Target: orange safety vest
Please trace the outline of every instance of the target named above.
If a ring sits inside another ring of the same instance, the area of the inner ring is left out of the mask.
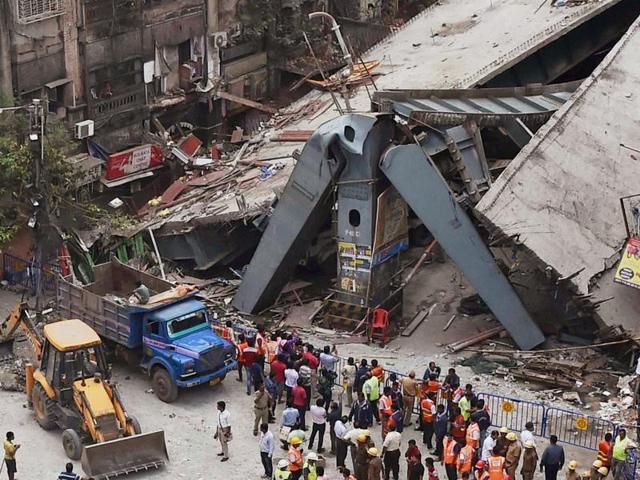
[[[393,412],[392,407],[392,402],[391,398],[385,395],[383,395],[380,399],[380,412],[385,415],[391,416]]]
[[[426,386],[426,391],[428,392],[437,393],[440,389],[440,382],[439,382],[435,380],[428,380]]]
[[[425,423],[432,423],[434,419],[432,409],[435,404],[431,399],[427,398],[421,400],[420,405],[421,409],[422,421]]]
[[[472,446],[476,450],[479,446],[479,437],[480,431],[478,423],[472,423],[467,427],[466,434],[466,444]],[[473,438],[475,432],[478,434],[478,438],[476,439]]]
[[[372,377],[373,376],[377,377],[380,384],[382,385],[384,382],[384,371],[382,367],[383,366],[379,366],[374,368],[371,370]]]
[[[295,472],[302,469],[304,464],[302,455],[301,450],[293,446],[290,446],[288,452],[289,472]]]
[[[271,363],[276,357],[277,346],[277,342],[275,341],[270,341],[268,342],[267,343],[267,347],[268,363]]]
[[[474,449],[469,445],[467,445],[461,449],[458,457],[457,464],[457,470],[463,473],[466,472],[471,472],[473,461]]]
[[[258,355],[263,356],[265,356],[267,352],[267,342],[264,336],[258,333],[256,335],[256,340],[255,345],[258,352]]]
[[[238,362],[242,364],[244,363],[244,350],[248,347],[248,343],[245,341],[237,346],[238,350]]]
[[[219,334],[223,339],[231,341],[232,337],[232,329],[229,327],[224,326],[220,328],[220,330]]]
[[[454,438],[459,439],[465,438],[466,424],[462,415],[458,415],[454,420],[451,426],[451,433]]]
[[[489,467],[489,480],[503,480],[504,475],[503,473],[505,462],[505,458],[501,456],[492,456],[488,459]]]
[[[447,439],[445,438],[443,442],[444,456],[444,463],[447,465],[451,465],[456,463],[457,455],[455,452],[456,441],[452,439]]]
[[[604,440],[600,440],[598,447],[598,451],[597,460],[601,461],[603,465],[608,468],[610,465],[610,456],[612,445],[608,442]]]

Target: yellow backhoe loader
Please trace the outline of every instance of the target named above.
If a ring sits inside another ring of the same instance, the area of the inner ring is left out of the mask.
[[[21,327],[34,346],[39,367],[27,366],[26,384],[29,402],[33,407],[36,420],[43,429],[50,430],[56,427],[62,429],[62,443],[67,456],[73,460],[81,459],[83,468],[86,474],[97,479],[111,477],[160,467],[169,461],[163,431],[142,434],[138,421],[126,412],[115,386],[109,383],[110,370],[105,358],[101,339],[93,329],[79,320],[67,320],[46,324],[42,336],[35,327],[25,304],[15,306],[6,323],[9,334]]]

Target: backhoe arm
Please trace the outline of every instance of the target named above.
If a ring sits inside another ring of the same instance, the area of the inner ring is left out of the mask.
[[[19,327],[23,331],[35,350],[37,361],[41,360],[43,345],[43,341],[42,337],[35,327],[31,318],[28,312],[28,307],[26,303],[18,303],[12,310],[2,326],[7,331],[6,335],[10,337]]]

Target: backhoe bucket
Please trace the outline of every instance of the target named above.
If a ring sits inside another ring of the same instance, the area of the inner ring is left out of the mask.
[[[84,472],[90,477],[97,479],[109,479],[135,472],[159,468],[169,462],[165,441],[164,430],[117,439],[84,447],[81,461]]]

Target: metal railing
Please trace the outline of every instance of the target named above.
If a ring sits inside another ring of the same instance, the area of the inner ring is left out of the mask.
[[[42,283],[44,291],[56,291],[57,278],[60,273],[60,268],[58,264],[46,263],[41,266],[35,262],[17,257],[10,254],[3,253],[3,278],[11,285],[22,287],[32,293],[35,292],[39,275],[42,276]]]

